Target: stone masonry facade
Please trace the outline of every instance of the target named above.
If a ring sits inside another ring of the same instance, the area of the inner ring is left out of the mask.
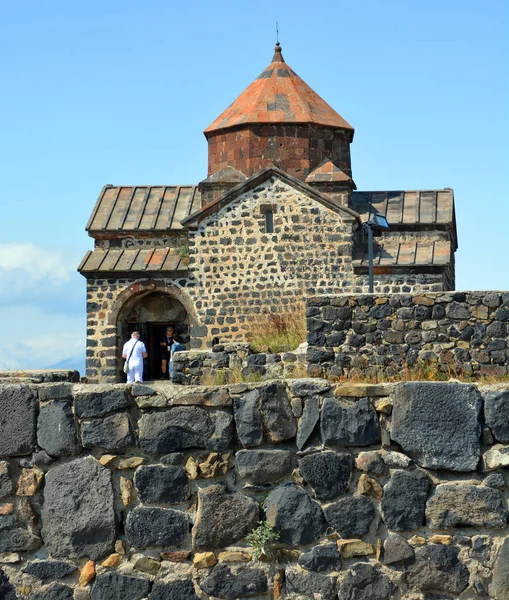
[[[474,291],[414,294],[360,295],[325,296],[309,298],[307,309],[308,372],[313,376],[334,377],[359,375],[391,377],[407,367],[415,367],[418,363],[432,365],[450,375],[457,371],[468,374],[503,376],[509,372],[509,292]]]
[[[167,292],[184,305],[189,315],[191,349],[205,349],[212,338],[217,336],[223,341],[245,341],[245,323],[266,311],[279,311],[303,302],[305,295],[338,293],[352,291],[351,249],[354,223],[276,178],[271,179],[241,196],[238,201],[230,204],[189,232],[189,255],[187,276],[168,279],[154,271],[149,279],[125,278],[87,278],[87,376],[90,381],[115,381],[120,370],[119,351],[125,339],[118,339],[117,320],[120,308],[125,299],[150,290]],[[274,234],[264,232],[264,212],[269,206],[274,213]]]
[[[252,598],[256,600],[427,600],[436,599],[509,600],[508,468],[509,464],[509,385],[481,386],[457,383],[331,384],[322,379],[296,379],[214,387],[142,386],[53,383],[0,385],[0,414],[11,418],[0,420],[0,599],[5,600],[207,600]],[[258,545],[248,537],[260,524],[279,539]]]

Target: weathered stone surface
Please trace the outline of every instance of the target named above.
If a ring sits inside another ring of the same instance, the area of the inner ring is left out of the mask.
[[[217,560],[214,552],[209,551],[207,552],[195,553],[193,557],[193,564],[194,568],[199,569],[211,567],[217,564]]]
[[[297,431],[297,422],[291,408],[284,385],[280,383],[274,383],[253,390],[241,396],[234,397],[233,403],[236,426],[239,439],[244,447],[253,447],[261,444],[265,435],[270,442],[278,442],[293,438]]]
[[[98,447],[110,452],[122,452],[128,447],[134,445],[136,442],[128,412],[118,412],[99,419],[93,419],[82,422],[82,440],[84,448],[94,448]]]
[[[501,492],[490,487],[447,483],[438,485],[426,505],[426,515],[429,520],[431,529],[444,529],[450,527],[465,526],[499,528],[507,524],[508,513]]]
[[[73,600],[74,595],[74,591],[72,587],[65,585],[56,583],[52,583],[51,585],[45,586],[39,591],[30,595],[30,600]]]
[[[293,414],[286,390],[285,386],[281,383],[274,383],[259,389],[260,397],[260,409],[267,439],[272,442],[280,442],[295,437],[297,430],[297,422]]]
[[[299,460],[299,468],[302,475],[307,482],[312,486],[317,498],[321,501],[328,501],[333,499],[348,489],[352,470],[352,455],[345,453],[338,453],[330,451],[311,454],[304,457]]]
[[[291,545],[305,545],[314,542],[321,534],[324,528],[324,520],[322,511],[319,505],[311,499],[309,495],[301,488],[293,484],[289,483],[278,487],[269,494],[265,502],[267,520],[270,524],[280,535],[279,541]]]
[[[367,534],[375,514],[373,506],[370,500],[363,496],[348,496],[323,507],[323,511],[326,519],[330,526],[334,528],[343,538],[355,538]]]
[[[276,481],[291,473],[292,469],[292,456],[290,451],[282,450],[240,450],[235,456],[240,477],[256,485],[261,485]]]
[[[477,389],[470,384],[425,382],[411,382],[396,386],[393,409],[391,438],[402,446],[403,450],[411,456],[420,466],[436,469],[448,469],[458,471],[475,470],[479,460],[481,427],[479,421],[479,415],[481,407],[481,398]]]
[[[40,407],[37,425],[37,438],[39,446],[46,451],[48,455],[58,457],[62,456],[79,454],[82,448],[78,440],[71,404],[61,400],[54,400],[41,405]]]
[[[492,432],[497,441],[502,442],[509,442],[509,390],[495,392],[490,392],[485,396],[484,409],[486,423]]]
[[[157,581],[155,582],[148,600],[200,600],[195,591],[193,583],[191,579],[179,579],[166,582],[162,581]]]
[[[490,596],[498,600],[509,600],[509,537],[506,537],[501,546],[493,570],[493,578],[489,588]]]
[[[358,482],[357,487],[358,492],[363,495],[369,495],[378,500],[380,500],[383,496],[383,489],[381,485],[374,479],[363,473],[359,478]]]
[[[12,515],[0,516],[0,552],[21,552],[36,549],[40,544],[41,540],[22,527],[21,523]]]
[[[468,586],[469,572],[467,567],[458,559],[459,547],[435,544],[429,544],[415,549],[415,562],[407,569],[407,578],[410,585],[420,590],[440,590],[453,593],[460,593]]]
[[[74,404],[76,415],[80,418],[100,417],[117,410],[129,407],[130,401],[125,389],[120,387],[114,388],[110,385],[101,385],[81,384],[74,387]]]
[[[41,580],[65,577],[76,571],[77,567],[73,564],[65,561],[47,560],[36,560],[27,564],[23,570],[24,572]]]
[[[312,396],[318,394],[324,393],[331,389],[331,384],[327,381],[322,379],[304,378],[302,379],[294,379],[289,381],[289,388],[293,396],[303,397]]]
[[[299,571],[295,569],[286,569],[286,590],[289,598],[304,598],[308,599],[315,598],[319,598],[322,600],[335,600],[337,587],[336,582],[336,577],[320,574]]]
[[[320,398],[317,396],[313,396],[306,398],[302,417],[299,421],[296,443],[299,450],[301,450],[309,439],[319,421],[320,415]]]
[[[27,385],[0,385],[0,456],[18,456],[30,454],[34,450],[36,434],[36,397],[34,393]]]
[[[96,574],[96,566],[94,560],[88,560],[81,569],[78,582],[81,587],[85,587],[95,578]]]
[[[399,452],[391,451],[382,451],[381,455],[382,459],[386,465],[391,468],[405,468],[409,466],[412,460],[404,454]]]
[[[338,595],[341,600],[391,600],[394,596],[396,592],[396,587],[386,575],[372,565],[365,563],[355,563],[349,570],[339,586],[339,593]]]
[[[189,496],[189,480],[183,468],[182,467],[151,465],[153,466],[143,466],[136,470],[134,482],[140,499],[143,503],[176,503],[185,501]]]
[[[259,517],[259,506],[254,500],[236,491],[230,491],[223,485],[217,484],[198,490],[198,509],[195,524],[193,528],[193,547],[200,549],[212,549],[227,546],[243,538],[258,525]]]
[[[113,506],[114,502],[110,471],[102,466],[93,457],[85,457],[56,467],[48,472],[45,479],[44,502],[42,509],[42,535],[46,546],[51,555],[57,558],[77,558],[86,556],[95,560],[112,552],[116,535],[116,527]]]
[[[234,397],[233,402],[234,414],[237,433],[241,444],[246,448],[257,446],[261,444],[263,440],[263,429],[261,415],[258,408],[259,400],[258,390],[254,390],[241,396]]]
[[[413,558],[414,556],[414,551],[405,538],[395,533],[389,533],[389,534],[384,543],[384,564],[389,565]]]
[[[490,448],[484,453],[483,458],[483,465],[486,470],[490,470],[502,468],[509,467],[509,446],[496,445]]]
[[[265,593],[267,590],[267,580],[264,572],[260,569],[244,566],[238,567],[233,573],[226,564],[220,564],[214,568],[207,578],[201,582],[201,588],[207,593],[215,597],[227,600],[235,600],[239,598]]]
[[[9,475],[9,463],[5,461],[0,461],[0,499],[4,498],[10,495],[13,489],[12,482]]]
[[[304,568],[311,571],[319,572],[323,572],[331,570],[338,571],[341,569],[341,563],[340,556],[335,543],[318,545],[314,547],[308,552],[301,554],[298,563]]]
[[[10,583],[8,578],[4,571],[0,568],[0,597],[3,600],[17,600],[17,595],[14,586]]]
[[[150,453],[165,454],[188,448],[196,447],[219,451],[228,449],[233,433],[233,422],[232,415],[222,410],[213,410],[195,406],[176,406],[166,411],[144,414],[139,421],[139,428],[140,444],[143,450]]]
[[[37,468],[23,468],[18,479],[16,491],[16,495],[21,496],[34,496],[38,491],[41,485],[45,473]]]
[[[321,420],[321,429],[324,444],[335,444],[347,446],[363,446],[375,443],[380,440],[380,430],[376,411],[368,398],[364,398],[351,405],[340,402],[331,398],[327,398],[323,401]]]
[[[337,546],[340,553],[343,558],[347,559],[358,556],[367,556],[375,554],[375,549],[373,545],[365,542],[361,540],[355,539],[347,540],[339,539],[337,542]]]
[[[393,531],[409,531],[420,527],[424,524],[425,506],[430,483],[428,476],[421,470],[413,471],[395,471],[390,480],[384,487],[384,494],[381,506],[383,518],[388,528]]]
[[[386,472],[386,464],[382,459],[378,451],[368,451],[366,452],[360,452],[357,456],[355,461],[355,465],[357,469],[364,471],[372,475],[380,475]]]
[[[141,600],[148,597],[151,585],[149,580],[143,578],[124,575],[113,571],[99,574],[94,581],[91,592],[91,600]]]
[[[179,545],[182,543],[189,528],[188,513],[172,509],[142,507],[140,506],[133,509],[128,515],[125,526],[126,539],[136,548],[141,548],[153,546],[157,547]]]
[[[500,472],[498,472],[489,474],[483,481],[483,484],[490,487],[497,489],[503,490],[505,487],[505,480],[504,475]]]

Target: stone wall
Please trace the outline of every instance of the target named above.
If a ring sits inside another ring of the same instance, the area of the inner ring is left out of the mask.
[[[319,378],[206,388],[201,387],[62,384],[0,385],[0,598],[39,600],[196,600],[217,599],[366,600],[509,599],[508,467],[509,463],[509,386],[482,387],[456,383],[411,383],[373,386],[333,385]],[[246,536],[266,520],[280,540],[267,547],[264,560],[255,560]]]
[[[406,367],[413,367],[420,363],[434,364],[440,369],[451,374],[458,370],[471,374],[503,376],[509,372],[509,292],[476,291],[443,293],[341,296],[314,297],[309,299],[307,313],[309,373],[314,376],[336,377],[361,373],[372,376],[382,373],[386,376],[394,375]]]
[[[238,343],[236,344],[217,344],[210,352],[190,351],[175,353],[173,359],[173,374],[172,381],[177,384],[200,385],[209,380],[215,380],[219,383],[228,383],[237,378],[257,378],[261,380],[279,378],[293,378],[298,373],[306,372],[306,355],[305,350],[297,349],[296,351],[279,353],[253,353],[249,343]]]

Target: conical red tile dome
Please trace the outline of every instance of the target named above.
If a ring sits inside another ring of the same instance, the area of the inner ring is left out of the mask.
[[[332,128],[338,128],[350,130],[353,136],[353,128],[330,106],[293,71],[283,58],[281,48],[278,42],[271,64],[262,73],[204,132],[208,137],[210,133],[245,124],[309,123]]]

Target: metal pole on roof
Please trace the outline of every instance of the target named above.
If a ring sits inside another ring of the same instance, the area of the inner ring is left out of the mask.
[[[368,237],[368,262],[369,284],[369,293],[374,293],[374,283],[373,260],[373,232],[371,224],[368,222],[366,226]]]

